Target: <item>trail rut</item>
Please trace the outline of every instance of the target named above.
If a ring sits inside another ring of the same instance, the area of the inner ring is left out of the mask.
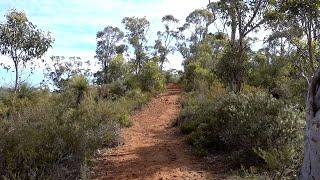
[[[172,126],[175,119],[176,119],[181,108],[179,101],[181,91],[178,85],[173,84],[169,84],[166,92],[154,98],[143,108],[130,117],[134,124],[132,127],[122,130],[122,135],[124,144],[108,151],[97,158],[97,163],[93,170],[93,179],[117,179],[121,180],[132,179],[154,179],[159,180],[170,179],[215,179],[207,163],[202,162],[187,149],[189,149],[183,140],[182,136],[177,128]]]

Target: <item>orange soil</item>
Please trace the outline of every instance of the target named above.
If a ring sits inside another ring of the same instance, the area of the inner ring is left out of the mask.
[[[152,99],[150,103],[135,114],[130,117],[134,124],[131,128],[123,129],[122,133],[124,144],[108,151],[98,157],[96,166],[93,169],[93,179],[119,179],[123,180],[130,179],[154,179],[158,180],[167,179],[221,179],[215,177],[209,166],[210,163],[207,163],[192,154],[189,149],[190,149],[185,143],[178,129],[172,125],[178,114],[181,109],[179,99],[181,90],[176,84],[169,84],[166,92]]]

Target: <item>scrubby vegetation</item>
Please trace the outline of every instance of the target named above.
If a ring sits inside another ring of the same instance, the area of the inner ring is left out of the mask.
[[[120,141],[118,136],[119,128],[130,126],[129,116],[132,111],[146,103],[151,96],[164,90],[166,82],[180,83],[185,91],[182,97],[182,111],[178,119],[177,124],[196,153],[201,156],[223,154],[226,162],[244,176],[277,179],[320,179],[320,140],[319,136],[320,118],[320,70],[319,66],[320,6],[319,1],[287,0],[272,1],[266,0],[241,0],[237,1],[220,0],[213,2],[209,1],[207,8],[193,10],[186,18],[184,24],[170,14],[161,18],[165,29],[159,30],[155,43],[150,43],[148,35],[150,23],[146,17],[126,17],[122,19],[123,29],[109,25],[97,33],[96,59],[101,68],[95,72],[88,68],[90,61],[84,62],[81,58],[54,56],[47,62],[44,70],[45,78],[42,87],[32,88],[20,83],[20,66],[32,66],[27,63],[41,58],[52,45],[53,41],[52,37],[38,29],[28,19],[25,13],[14,10],[9,11],[4,22],[0,24],[0,53],[12,59],[16,74],[14,91],[8,87],[0,89],[0,179],[67,179],[86,178],[91,157],[98,148],[116,146]],[[183,71],[163,70],[169,54],[179,51],[183,58]],[[4,69],[11,68],[0,62]]]
[[[98,32],[97,59],[101,61],[102,69],[91,76],[92,72],[88,67],[88,62],[84,62],[81,58],[73,57],[67,58],[59,56],[54,56],[47,63],[44,72],[46,78],[43,82],[43,87],[33,88],[25,84],[20,84],[18,77],[14,92],[9,88],[2,88],[0,94],[0,131],[1,135],[0,144],[0,178],[9,179],[86,179],[88,176],[91,158],[98,149],[115,146],[120,143],[119,132],[120,128],[129,127],[133,124],[128,118],[131,112],[147,103],[150,98],[165,88],[165,73],[170,76],[170,72],[162,71],[156,57],[151,58],[144,54],[140,59],[139,64],[129,62],[124,59],[125,45],[116,46],[118,41],[113,41],[105,37],[103,33],[116,33],[112,31],[119,31],[119,39],[124,38],[119,29],[108,27],[102,32]],[[22,20],[29,23],[24,13],[12,10],[6,16],[9,21],[0,26],[0,38],[9,33],[5,27],[6,23],[15,26],[13,22]],[[114,43],[110,50],[103,45],[109,43]],[[16,44],[4,44],[0,44],[4,46],[16,46]],[[31,61],[34,56],[24,57]],[[44,49],[38,57],[42,56]],[[20,37],[27,39],[32,37]],[[5,55],[8,51],[3,51]]]
[[[6,90],[2,90],[0,101],[0,132],[2,135],[0,142],[0,173],[2,177],[6,177],[12,179],[25,179],[32,178],[41,179],[50,177],[56,179],[78,178],[88,173],[88,168],[90,165],[90,159],[96,150],[100,148],[112,147],[118,144],[120,140],[118,134],[120,128],[132,126],[132,122],[128,119],[131,112],[145,104],[154,93],[161,91],[164,87],[164,79],[162,73],[156,68],[156,64],[152,64],[155,69],[148,70],[140,76],[133,75],[138,79],[128,78],[128,82],[116,80],[103,86],[92,86],[84,76],[75,76],[66,81],[64,87],[56,92],[51,92],[47,89],[35,89],[31,88],[26,85],[20,86],[20,91],[16,93]],[[132,79],[139,82],[138,87],[130,87]],[[149,83],[143,86],[142,80],[148,80]]]
[[[299,107],[293,104],[289,104],[282,100],[278,100],[262,90],[258,90],[236,94],[232,92],[221,92],[221,89],[216,89],[215,96],[209,99],[207,94],[204,99],[201,95],[194,93],[185,94],[185,99],[179,121],[179,125],[183,133],[187,135],[187,141],[193,146],[196,153],[200,155],[207,155],[222,152],[227,154],[229,163],[233,164],[234,168],[243,166],[248,168],[253,166],[262,169],[266,168],[270,170],[273,175],[286,176],[291,176],[295,174],[298,167],[301,163],[301,157],[303,141],[304,114]]]
[[[179,45],[179,50],[184,57],[184,71],[181,81],[186,92],[183,97],[183,109],[177,123],[196,153],[203,156],[210,155],[224,154],[224,162],[232,164],[232,169],[238,169],[241,175],[259,178],[266,177],[273,179],[295,178],[302,172],[301,179],[309,179],[305,172],[314,173],[313,178],[317,179],[316,171],[311,172],[311,165],[305,163],[317,157],[316,153],[312,154],[312,143],[305,146],[314,157],[306,157],[304,163],[304,169],[300,173],[298,168],[302,166],[304,138],[308,139],[310,135],[304,136],[305,127],[312,129],[315,125],[317,107],[318,75],[316,59],[319,47],[314,44],[312,32],[316,34],[316,30],[309,26],[309,31],[304,31],[306,21],[311,25],[316,25],[320,17],[306,14],[319,11],[319,3],[300,1],[224,1],[211,2],[206,9],[196,10],[187,17],[185,28],[192,32],[190,36],[187,32],[181,36],[183,40]],[[254,40],[252,35],[254,31],[262,31],[263,27],[273,32],[265,36],[263,47],[257,51],[252,50]],[[221,30],[217,26],[217,31],[208,33],[210,24],[221,23],[226,31]],[[305,125],[305,114],[315,113],[309,117],[309,125]],[[307,141],[315,143],[318,126],[314,130],[313,140]],[[309,97],[307,109],[305,107],[308,88],[309,85]],[[303,11],[307,6],[310,11]],[[308,16],[308,20],[301,18]]]
[[[90,158],[98,148],[115,146],[119,143],[118,130],[122,127],[127,127],[131,125],[128,116],[132,110],[139,107],[148,101],[150,95],[137,90],[129,92],[127,94],[116,99],[104,99],[99,97],[99,87],[89,87],[87,81],[82,77],[73,77],[64,92],[58,93],[51,93],[46,90],[29,90],[29,92],[9,93],[1,96],[1,114],[0,129],[2,136],[0,143],[0,172],[2,176],[15,179],[40,178],[40,179],[50,177],[54,179],[59,179],[74,178],[78,177],[80,171],[86,172]]]

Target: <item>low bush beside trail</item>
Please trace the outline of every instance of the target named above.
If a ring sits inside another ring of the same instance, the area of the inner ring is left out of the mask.
[[[122,127],[129,127],[132,123],[129,119],[129,114],[135,109],[140,107],[148,101],[150,97],[150,93],[142,92],[138,90],[133,90],[116,99],[104,99],[98,97],[98,88],[88,86],[87,82],[79,77],[74,79],[70,82],[70,86],[63,92],[57,93],[33,89],[22,94],[22,91],[16,94],[10,92],[1,94],[0,101],[0,134],[2,135],[0,141],[0,178],[19,179],[72,179],[83,178],[87,175],[91,157],[98,148],[111,147],[119,144],[119,129]]]
[[[253,166],[258,167],[267,167],[275,175],[293,175],[301,161],[304,120],[303,116],[304,112],[296,106],[291,104],[287,104],[285,101],[272,98],[269,94],[261,90],[255,90],[255,92],[244,92],[237,94],[231,93],[220,93],[220,95],[210,98],[201,98],[200,93],[190,93],[185,95],[182,111],[178,123],[183,133],[187,135],[186,139],[194,148],[196,153],[200,155],[205,155],[211,152],[218,151],[226,153],[230,155],[233,162],[240,167],[241,164],[247,167]]]

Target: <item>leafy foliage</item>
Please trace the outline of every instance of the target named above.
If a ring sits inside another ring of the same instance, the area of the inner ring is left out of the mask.
[[[96,90],[88,88],[87,81],[82,77],[76,77],[71,80],[69,88],[65,92],[57,94],[49,94],[49,92],[37,90],[30,90],[30,95],[24,97],[14,94],[9,94],[1,97],[1,104],[0,108],[1,112],[0,131],[3,135],[0,141],[0,176],[12,179],[26,179],[30,178],[41,179],[52,178],[54,179],[79,178],[81,167],[89,164],[88,160],[97,148],[113,146],[119,144],[118,131],[121,126],[128,126],[132,123],[128,120],[128,114],[134,109],[141,106],[148,100],[148,96],[141,93],[135,93],[121,98],[116,101],[110,100],[96,100]],[[81,93],[81,101],[77,100]]]
[[[0,88],[0,133],[4,135],[0,142],[0,176],[11,179],[61,179],[86,177],[85,169],[89,164],[88,160],[97,148],[108,147],[117,144],[118,129],[132,125],[128,117],[131,111],[141,106],[148,100],[150,95],[162,91],[166,82],[180,82],[186,92],[183,98],[183,108],[178,123],[187,140],[200,155],[222,151],[233,159],[241,171],[255,173],[266,170],[269,177],[273,179],[294,178],[301,163],[302,146],[303,113],[307,111],[307,130],[314,126],[314,108],[318,111],[318,97],[309,97],[317,91],[315,79],[318,77],[320,28],[319,1],[287,0],[274,1],[262,0],[242,0],[236,1],[220,0],[209,3],[206,8],[192,10],[183,24],[172,15],[166,15],[161,19],[165,29],[157,31],[158,39],[151,45],[148,36],[150,24],[146,17],[126,17],[122,19],[124,31],[117,27],[107,26],[96,34],[97,42],[95,59],[102,65],[94,74],[89,67],[90,63],[75,57],[68,58],[53,56],[47,66],[44,74],[49,81],[48,88],[54,86],[54,92],[30,88],[25,84],[19,85],[20,68],[28,62],[35,63],[32,59],[40,59],[53,43],[51,36],[40,30],[28,20],[24,12],[10,10],[6,16],[6,22],[0,24],[0,53],[8,56],[13,60],[16,74],[16,94]],[[184,72],[164,71],[164,64],[176,50],[182,55]],[[264,27],[273,32],[267,35],[260,50],[256,51],[251,48],[257,39],[250,35]],[[310,169],[308,163],[304,163],[304,175]],[[310,102],[305,110],[305,98],[308,94]],[[6,69],[10,68],[2,62],[1,65]],[[311,141],[306,141],[306,153],[309,149],[307,144]],[[307,89],[309,85],[309,95]]]
[[[125,26],[125,28],[128,32],[127,31],[126,36],[130,44],[134,49],[134,53],[135,57],[133,60],[135,66],[134,66],[136,73],[139,73],[142,67],[145,60],[147,59],[145,49],[146,51],[146,44],[147,40],[146,35],[149,29],[150,23],[144,16],[144,18],[132,17],[127,17],[123,18],[122,22]]]
[[[297,107],[287,104],[280,100],[273,99],[265,92],[259,90],[253,94],[252,92],[239,94],[230,93],[224,94],[207,101],[202,99],[198,101],[195,97],[191,97],[185,102],[184,109],[181,114],[179,123],[182,131],[188,135],[187,139],[196,149],[201,154],[206,153],[210,150],[216,150],[230,153],[235,155],[235,162],[251,166],[258,166],[262,164],[260,157],[261,153],[255,154],[255,150],[261,149],[259,152],[271,153],[276,150],[280,156],[285,154],[286,148],[290,147],[292,151],[297,151],[301,153],[302,136],[303,130],[303,113]],[[295,154],[295,155],[278,158],[277,156],[272,157],[278,162],[277,169],[292,167],[291,163],[302,154]],[[272,166],[266,156],[261,157],[267,161],[268,165]],[[295,162],[297,166],[300,162]]]
[[[178,22],[180,21],[173,16],[171,15],[167,15],[162,18],[162,22],[163,22],[165,27],[165,31],[158,31],[157,36],[158,34],[158,38],[155,42],[155,43],[154,47],[156,51],[156,54],[159,54],[160,58],[159,62],[160,64],[160,69],[163,70],[164,63],[167,61],[167,57],[169,54],[174,52],[175,48],[172,44],[173,44],[173,41],[176,37],[178,32],[175,29]]]
[[[46,62],[46,69],[45,67],[44,74],[46,79],[44,81],[43,79],[43,84],[53,86],[54,89],[58,91],[63,91],[66,87],[69,80],[74,76],[78,76],[82,75],[88,77],[91,75],[89,65],[90,67],[90,63],[89,61],[83,62],[83,60],[79,57],[71,57],[67,58],[63,56],[54,56],[50,57],[50,62]]]
[[[140,78],[142,90],[154,92],[152,91],[158,91],[164,89],[165,78],[159,66],[156,61],[151,60],[145,64],[143,69],[142,70]]]
[[[15,10],[10,10],[6,16],[6,23],[0,23],[0,52],[2,55],[6,55],[10,57],[14,63],[16,75],[15,80],[15,90],[17,93],[18,87],[19,75],[20,77],[19,71],[21,63],[24,64],[29,61],[35,58],[41,58],[46,51],[50,48],[53,41],[49,34],[46,34],[40,30],[28,20],[24,12],[20,12]]]

